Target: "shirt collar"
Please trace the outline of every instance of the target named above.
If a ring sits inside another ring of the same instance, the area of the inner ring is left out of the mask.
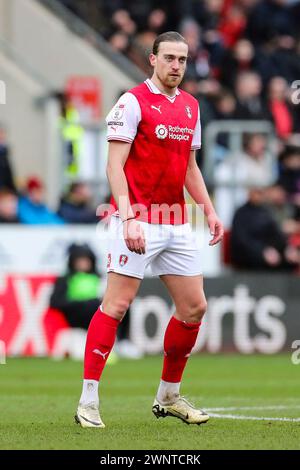
[[[157,94],[161,94],[167,96],[169,98],[173,98],[178,95],[180,94],[180,92],[178,88],[177,88],[174,96],[172,97],[169,96],[169,95],[162,93],[152,81],[151,79],[147,79],[146,78],[145,83],[148,87],[152,93]]]

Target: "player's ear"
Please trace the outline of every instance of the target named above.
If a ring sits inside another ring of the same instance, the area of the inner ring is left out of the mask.
[[[152,53],[150,53],[149,57],[149,61],[151,65],[152,66],[154,67],[156,63],[156,55]]]

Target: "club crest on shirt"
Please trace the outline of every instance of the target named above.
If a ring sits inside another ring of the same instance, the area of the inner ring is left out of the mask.
[[[122,267],[126,265],[124,264],[126,264],[128,260],[128,256],[123,254],[121,256],[120,254],[119,261],[119,265]]]
[[[109,253],[107,259],[107,268],[110,268],[111,262],[111,253]]]
[[[191,120],[192,117],[192,112],[190,106],[185,106],[185,110],[187,115]]]
[[[117,104],[114,109],[113,116],[112,115],[112,120],[115,121],[122,119],[123,115],[124,115],[125,105],[123,104]]]

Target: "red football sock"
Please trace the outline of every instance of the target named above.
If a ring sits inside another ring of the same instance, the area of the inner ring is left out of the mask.
[[[176,383],[181,382],[182,375],[189,356],[192,349],[195,344],[201,323],[188,323],[178,320],[173,316],[170,320],[165,333],[164,342],[164,360],[162,376],[163,381]]]
[[[117,329],[120,322],[104,313],[99,308],[94,315],[90,323],[88,330],[86,342],[84,362],[84,379],[90,379],[99,381],[100,378],[108,357],[114,344],[116,337]]]

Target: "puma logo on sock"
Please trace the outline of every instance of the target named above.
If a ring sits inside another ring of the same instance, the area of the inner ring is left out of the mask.
[[[104,357],[110,353],[108,351],[104,353],[102,352],[98,349],[94,349],[93,352],[94,353],[99,355],[102,356],[102,357],[105,361],[106,357]]]

